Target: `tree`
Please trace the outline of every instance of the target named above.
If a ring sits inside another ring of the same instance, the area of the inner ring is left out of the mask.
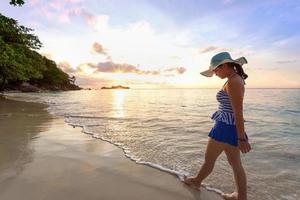
[[[25,2],[22,0],[11,0],[10,3],[11,5],[15,6],[19,5],[17,6],[22,6]]]
[[[76,78],[75,76],[71,76],[73,77],[69,77],[69,81],[71,84],[75,84]]]
[[[30,49],[23,45],[12,43],[13,44],[5,43],[0,37],[0,79],[1,81],[0,83],[2,91],[5,84],[10,81],[12,82],[17,81],[27,81],[31,79],[39,79],[43,78],[43,73],[47,68],[43,59],[38,53]]]
[[[79,86],[74,85],[75,77],[71,77],[60,69],[57,66],[55,62],[41,55],[34,50],[41,48],[42,44],[39,40],[38,37],[31,33],[32,29],[19,25],[17,21],[11,18],[6,17],[0,13],[0,91],[4,90],[6,86],[16,86],[25,81],[36,84],[45,88],[52,89],[79,89]]]
[[[35,49],[39,49],[42,47],[42,43],[39,41],[38,37],[33,34],[29,33],[34,30],[33,29],[18,25],[17,21],[11,18],[6,17],[0,13],[0,35],[4,41],[4,42],[9,43],[14,43],[26,45],[28,48]]]
[[[60,68],[58,68],[55,62],[45,57],[44,56],[44,60],[46,65],[46,70],[43,71],[43,83],[50,85],[59,85],[64,83],[69,82],[68,79],[68,74],[64,73]]]
[[[8,18],[0,14],[0,90],[3,90],[6,83],[10,81],[27,81],[33,78],[42,78],[42,71],[46,69],[45,64],[42,58],[38,53],[30,49],[39,49],[42,45],[37,36],[30,33],[31,29],[23,26],[19,26],[17,21],[11,18]]]

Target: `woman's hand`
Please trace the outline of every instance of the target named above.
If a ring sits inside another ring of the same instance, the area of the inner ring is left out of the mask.
[[[242,153],[246,153],[250,151],[251,150],[251,146],[249,142],[247,141],[242,141],[238,140],[238,147]]]

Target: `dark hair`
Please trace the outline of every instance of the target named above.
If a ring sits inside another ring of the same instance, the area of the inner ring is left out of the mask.
[[[248,78],[248,75],[246,74],[241,66],[242,65],[240,65],[236,63],[227,63],[229,67],[232,67],[238,75],[240,75],[244,80]]]

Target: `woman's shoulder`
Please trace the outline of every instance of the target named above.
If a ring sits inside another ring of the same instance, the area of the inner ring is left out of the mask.
[[[229,78],[228,83],[229,87],[231,84],[231,86],[234,85],[244,85],[245,84],[244,80],[241,76],[237,75],[233,76],[230,80]]]
[[[234,90],[238,90],[236,89],[244,90],[244,86],[245,84],[244,80],[241,76],[237,75],[228,80],[228,83],[226,84],[227,88],[225,89],[229,90],[231,89]]]

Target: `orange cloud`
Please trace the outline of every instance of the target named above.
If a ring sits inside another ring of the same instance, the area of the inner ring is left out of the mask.
[[[186,69],[187,68],[181,67],[175,67],[166,69],[161,71],[162,70],[143,70],[133,65],[124,63],[125,64],[121,64],[115,63],[111,61],[104,62],[100,62],[96,64],[92,63],[84,63],[79,65],[75,68],[71,67],[71,66],[67,61],[63,61],[58,64],[58,65],[61,69],[67,73],[77,74],[77,75],[81,74],[85,74],[89,72],[88,74],[100,72],[103,73],[124,73],[122,74],[130,73],[140,75],[149,75],[156,76],[160,75],[167,76],[173,76],[185,73]]]
[[[102,62],[95,65],[90,63],[88,65],[96,70],[95,72],[114,73],[133,73],[141,75],[159,75],[160,73],[160,71],[150,70],[142,70],[132,65],[128,64],[119,64],[109,61],[107,62]]]
[[[151,75],[155,76],[159,75],[170,76],[174,76],[176,75],[185,73],[186,69],[187,68],[182,67],[178,67],[170,68],[166,69],[161,72],[160,70],[144,70],[140,69],[137,67],[130,64],[125,64],[127,63],[121,64],[115,63],[111,61],[106,61],[108,62],[100,62],[96,64],[90,63],[85,63],[78,66],[77,69],[78,72],[83,71],[83,67],[93,69],[93,73],[101,72],[104,73],[131,73],[139,75]],[[64,67],[67,69],[69,68]]]

